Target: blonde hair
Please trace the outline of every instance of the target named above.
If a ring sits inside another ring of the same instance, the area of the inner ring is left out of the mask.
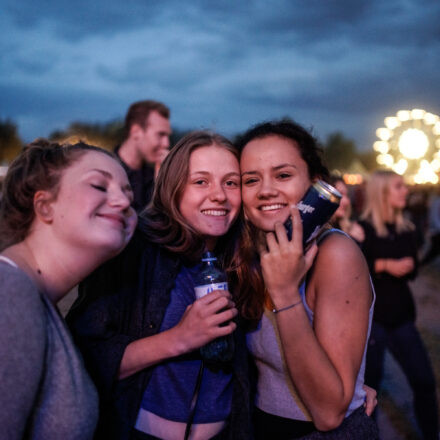
[[[370,222],[379,236],[384,238],[388,233],[386,224],[390,207],[388,205],[388,195],[391,182],[395,177],[402,177],[395,172],[388,170],[378,170],[371,175],[367,183],[366,190],[366,195],[365,206],[361,218]],[[394,213],[393,221],[396,227],[398,233],[414,229],[413,224],[408,220],[404,218],[403,213],[401,209],[395,209]]]

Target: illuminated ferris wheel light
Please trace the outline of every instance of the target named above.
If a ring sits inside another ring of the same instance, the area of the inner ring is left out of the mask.
[[[379,138],[383,141],[386,141],[391,138],[392,134],[392,131],[387,128],[383,128],[376,129],[376,133]]]
[[[388,153],[389,149],[389,144],[385,141],[375,141],[373,145],[374,150],[380,153],[384,154]]]
[[[440,172],[440,159],[436,158],[432,160],[430,166],[431,164],[431,168],[437,173]]]
[[[399,110],[395,116],[389,116],[384,119],[385,126],[377,129],[376,133],[378,140],[373,143],[373,148],[377,153],[376,161],[381,167],[393,169],[397,173],[404,176],[405,180],[410,183],[438,183],[440,175],[440,117],[422,109],[417,108],[410,110]]]
[[[423,117],[425,124],[430,125],[434,125],[439,119],[439,117],[438,116],[431,113],[425,113],[424,118]]]
[[[423,119],[424,116],[426,112],[424,111],[426,110],[418,109],[413,109],[411,112],[411,118],[414,119],[418,120],[419,119]]]
[[[396,116],[401,122],[408,121],[410,118],[410,112],[406,110],[400,110],[402,111],[398,111]]]
[[[400,152],[408,159],[418,159],[424,157],[429,145],[429,141],[427,137],[424,132],[418,129],[411,128],[403,132],[399,139],[398,144]]]
[[[428,161],[424,160],[422,160],[420,164],[420,167],[417,174],[414,177],[415,182],[418,183],[427,183],[427,182],[431,183],[436,184],[439,180],[437,175],[431,167]]]
[[[397,163],[392,166],[392,169],[397,173],[402,176],[405,172],[408,166],[408,162],[404,159],[400,159]]]
[[[401,123],[397,117],[386,117],[384,121],[387,128],[391,130],[393,130],[401,125]]]

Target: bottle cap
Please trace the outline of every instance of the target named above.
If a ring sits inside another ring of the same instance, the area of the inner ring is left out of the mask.
[[[216,261],[217,259],[213,253],[208,251],[206,252],[204,252],[202,256],[202,260],[203,262],[208,261],[208,262],[212,261]]]

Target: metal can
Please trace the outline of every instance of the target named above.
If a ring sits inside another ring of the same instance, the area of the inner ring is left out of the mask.
[[[310,186],[303,198],[297,205],[303,225],[303,245],[304,247],[317,236],[321,229],[330,219],[339,206],[342,195],[333,187],[322,180],[318,180]],[[289,240],[291,240],[292,234],[292,223],[290,215],[284,224],[286,229]]]

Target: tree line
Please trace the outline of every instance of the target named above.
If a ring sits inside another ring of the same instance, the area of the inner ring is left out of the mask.
[[[60,142],[76,142],[80,140],[111,150],[124,139],[123,120],[115,120],[107,123],[72,122],[66,130],[58,130],[51,133],[48,138],[53,141]],[[360,152],[354,141],[348,138],[341,132],[336,132],[329,135],[323,144],[325,158],[330,170],[348,171],[353,163],[357,161],[367,171],[373,171],[376,166],[375,155],[374,151]],[[23,143],[19,135],[17,125],[9,119],[0,120],[0,165],[9,163],[22,149]],[[191,130],[174,129],[170,142],[172,146],[185,134]]]

